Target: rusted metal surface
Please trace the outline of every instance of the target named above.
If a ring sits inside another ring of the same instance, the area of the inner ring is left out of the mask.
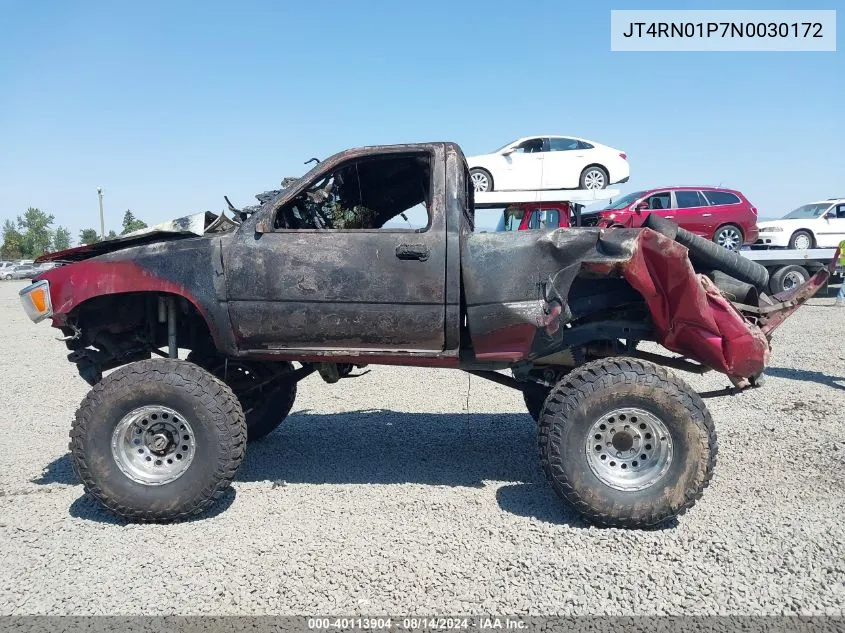
[[[708,278],[695,272],[683,246],[649,229],[561,229],[548,233],[528,231],[515,234],[480,234],[471,236],[465,241],[463,269],[469,328],[479,358],[517,360],[531,357],[539,329],[550,327],[549,315],[554,304],[560,305],[560,325],[572,323],[585,315],[573,313],[570,303],[572,285],[576,279],[592,278],[596,290],[613,277],[624,278],[641,296],[648,308],[647,316],[655,331],[657,340],[667,348],[730,375],[751,376],[762,370],[768,359],[769,344],[762,331],[743,317]]]
[[[768,334],[790,311],[771,314],[763,331],[743,315],[710,279],[694,270],[684,246],[652,230],[584,228],[485,234],[473,234],[472,192],[463,155],[458,146],[448,142],[353,149],[324,160],[301,179],[285,182],[285,188],[258,196],[260,205],[245,208],[239,227],[225,227],[214,219],[204,227],[223,232],[200,237],[158,230],[46,257],[73,263],[40,275],[50,281],[55,325],[71,333],[89,300],[147,292],[182,296],[208,327],[214,349],[223,356],[301,362],[381,363],[487,370],[557,357],[584,358],[571,350],[599,341],[657,340],[668,349],[739,380],[757,375],[768,361]],[[133,315],[150,329],[146,337],[110,322],[107,310],[92,317],[105,343],[118,336],[114,358],[148,353],[161,335],[153,316]],[[364,213],[351,219],[371,218],[376,225],[347,230],[316,228],[350,221],[349,216],[326,214],[323,202],[356,185]],[[417,203],[427,208],[429,224],[421,229],[379,228],[391,212]],[[793,298],[799,304],[814,292],[819,280]],[[191,328],[197,324],[180,316],[180,327]]]

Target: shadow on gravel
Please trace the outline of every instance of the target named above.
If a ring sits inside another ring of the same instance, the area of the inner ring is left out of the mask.
[[[583,520],[577,512],[566,503],[562,501],[544,481],[514,484],[499,488],[496,495],[498,503],[501,509],[514,515],[532,518],[548,523],[576,527],[588,528],[590,524]]]
[[[49,463],[40,476],[31,480],[30,483],[41,485],[59,484],[66,485],[75,485],[81,483],[78,479],[73,471],[69,454],[65,454]]]
[[[275,431],[259,442],[251,443],[237,477],[240,481],[263,481],[324,484],[413,483],[431,485],[481,487],[485,480],[516,482],[539,481],[534,423],[527,414],[404,413],[385,410],[358,411],[330,414],[319,414],[307,410],[294,413]]]
[[[501,509],[514,515],[532,518],[552,524],[563,525],[580,528],[610,529],[599,526],[593,526],[582,518],[573,508],[559,498],[545,482],[515,484],[501,487],[497,492],[497,501]],[[645,530],[654,531],[671,530],[678,526],[678,520],[674,518],[662,524]]]
[[[527,414],[404,413],[385,410],[358,411],[330,414],[320,414],[306,410],[294,413],[275,431],[260,441],[251,443],[235,480],[248,482],[271,481],[274,486],[286,483],[333,484],[416,484],[459,487],[482,487],[485,481],[520,482],[504,486],[497,491],[497,502],[504,511],[554,524],[589,527],[582,519],[547,486],[537,463],[535,424]],[[74,518],[120,526],[128,523],[112,514],[85,493],[70,505],[69,514]],[[48,464],[41,476],[31,481],[36,484],[78,484],[67,453]],[[224,512],[234,502],[235,490],[231,489],[209,512],[192,520],[203,520]]]
[[[770,367],[765,370],[765,375],[770,376],[794,380],[799,381],[812,382],[835,389],[841,390],[845,390],[845,377],[838,377],[829,375],[822,372],[801,370],[788,368]]]
[[[68,512],[71,517],[99,523],[117,526],[128,526],[131,522],[118,517],[107,510],[95,499],[89,495],[84,494],[71,504]],[[218,516],[227,510],[235,500],[236,492],[233,488],[229,488],[221,499],[206,512],[201,515],[179,522],[186,523],[200,521]]]

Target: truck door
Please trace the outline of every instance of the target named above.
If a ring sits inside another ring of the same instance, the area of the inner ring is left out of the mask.
[[[319,171],[273,213],[265,213],[260,219],[250,218],[255,227],[244,226],[224,253],[228,307],[238,345],[243,350],[278,349],[395,351],[402,350],[437,352],[444,350],[446,250],[444,197],[432,195],[436,177],[442,185],[445,168],[442,160],[436,162],[431,152],[406,153],[387,152],[350,159]]]

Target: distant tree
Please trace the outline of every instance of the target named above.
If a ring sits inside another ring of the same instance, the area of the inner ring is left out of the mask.
[[[51,244],[53,235],[50,226],[54,220],[54,216],[43,212],[37,208],[29,207],[22,217],[18,215],[17,222],[18,228],[22,235],[22,246],[21,250],[24,255],[33,258],[51,250]]]
[[[53,239],[53,246],[54,250],[59,251],[67,249],[71,247],[71,235],[69,230],[65,227],[59,226],[56,230]]]
[[[0,249],[3,259],[19,259],[23,257],[23,237],[13,222],[7,219],[3,226],[3,244]]]
[[[79,241],[81,245],[88,245],[93,244],[101,240],[98,233],[95,229],[89,228],[80,231]]]
[[[107,240],[116,239],[118,236],[114,230],[110,230],[106,237],[104,238]]]
[[[137,219],[128,208],[123,219],[123,229],[120,235],[124,235],[131,232],[145,228],[148,226],[144,221]]]

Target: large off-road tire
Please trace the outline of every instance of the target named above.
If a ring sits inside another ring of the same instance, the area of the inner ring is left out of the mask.
[[[152,359],[126,365],[106,376],[94,386],[78,408],[70,435],[70,449],[73,468],[87,492],[113,512],[127,519],[141,521],[173,521],[200,514],[214,504],[229,486],[244,456],[246,441],[246,426],[240,405],[229,387],[196,365],[175,359]]]
[[[552,488],[591,522],[613,527],[642,528],[658,525],[685,512],[701,497],[712,476],[717,452],[717,441],[713,422],[701,398],[681,380],[658,365],[629,358],[611,358],[588,363],[562,378],[548,396],[540,418],[538,440],[541,465]]]
[[[245,416],[249,441],[259,440],[272,432],[286,419],[294,404],[297,391],[297,384],[295,380],[285,378],[284,375],[293,372],[294,368],[290,362],[274,363],[266,363],[243,361],[232,359],[226,360],[223,356],[192,351],[186,359],[202,367],[219,379],[227,383],[239,400]],[[281,377],[257,388],[253,387],[281,373]]]
[[[758,290],[765,291],[769,280],[769,275],[767,269],[759,264],[744,257],[737,252],[732,251],[681,228],[673,222],[654,213],[650,213],[643,223],[644,227],[649,228],[670,238],[688,248],[690,260],[695,264],[707,270],[719,270],[739,280],[755,286]]]

